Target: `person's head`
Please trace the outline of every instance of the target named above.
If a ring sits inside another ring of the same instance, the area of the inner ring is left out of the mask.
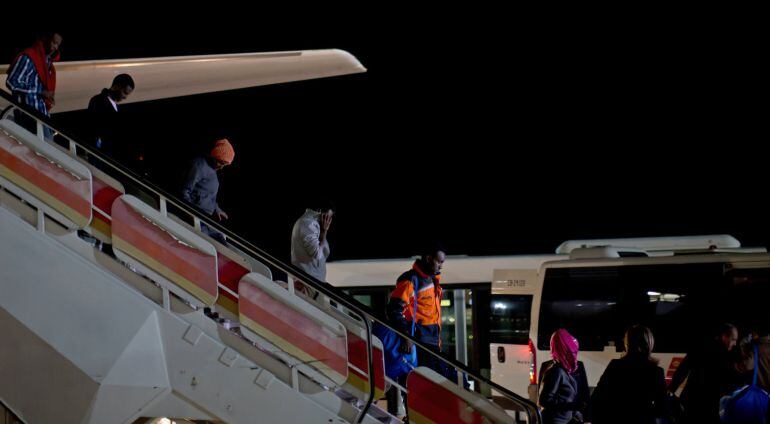
[[[307,208],[323,215],[333,215],[336,211],[336,207],[333,201],[326,199],[318,199],[310,201],[307,205]]]
[[[133,78],[127,74],[119,74],[113,79],[112,84],[109,90],[109,94],[110,98],[116,102],[120,102],[124,100],[133,92],[135,85]]]
[[[63,39],[61,35],[57,32],[43,32],[38,35],[38,40],[42,42],[46,54],[51,55],[58,51]]]
[[[739,337],[737,328],[731,324],[725,323],[720,325],[717,337],[720,343],[724,346],[726,350],[730,351],[734,348],[737,342]]]
[[[221,139],[216,141],[214,146],[210,153],[214,168],[217,170],[221,170],[226,166],[230,165],[234,159],[235,154],[234,149],[227,139]]]
[[[308,209],[309,209],[318,213],[318,223],[323,225],[324,220],[328,217],[330,220],[334,215],[334,213],[337,209],[333,202],[328,199],[321,199],[317,200],[313,200],[308,203]]]
[[[576,339],[565,329],[557,329],[552,335],[550,343],[552,359],[557,362],[566,370],[571,374],[577,370],[578,364],[578,359],[579,345]]]
[[[649,359],[654,347],[654,338],[652,332],[648,327],[640,325],[634,325],[627,330],[624,338],[625,352],[625,356],[630,356],[647,358]]]
[[[420,268],[426,273],[430,275],[435,275],[440,272],[446,259],[446,249],[439,243],[432,243],[422,250],[420,261]]]
[[[759,322],[757,326],[756,331],[759,337],[766,337],[770,336],[770,320],[764,320],[764,319]]]

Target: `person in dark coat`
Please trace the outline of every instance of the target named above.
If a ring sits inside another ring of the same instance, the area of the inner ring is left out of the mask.
[[[690,352],[677,368],[668,390],[674,394],[683,383],[681,401],[685,413],[684,422],[695,424],[717,424],[721,423],[719,415],[719,402],[722,396],[728,395],[741,386],[741,375],[738,370],[733,351],[738,339],[738,329],[730,324],[723,324],[714,338],[704,345]]]
[[[588,382],[587,375],[583,361],[578,361],[578,367],[574,374],[574,377],[577,382],[577,402],[578,410],[582,415],[583,422],[587,423],[591,423],[592,419],[591,406],[590,400],[591,394]],[[542,363],[538,376],[538,382],[539,388],[538,393],[540,393],[544,376],[555,363],[553,360],[549,360]]]
[[[134,79],[127,74],[120,74],[114,78],[111,86],[102,90],[100,94],[94,96],[90,99],[87,111],[89,123],[88,128],[90,141],[100,150],[118,161],[132,161],[136,159],[135,146],[129,146],[123,134],[125,130],[124,126],[120,121],[120,117],[118,104],[130,96],[135,87]]]
[[[543,364],[540,386],[539,404],[543,409],[542,414],[544,424],[569,424],[587,421],[589,393],[585,369],[577,359],[579,348],[578,341],[564,329],[559,329],[551,336],[551,352],[553,360]]]
[[[599,381],[592,395],[593,424],[621,423],[628,424],[654,424],[669,419],[666,404],[666,387],[663,370],[651,356],[654,345],[653,335],[649,328],[636,324],[627,330],[624,338],[625,352],[623,358],[611,360]]]

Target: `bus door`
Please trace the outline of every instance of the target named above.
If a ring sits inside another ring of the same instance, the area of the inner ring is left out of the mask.
[[[538,282],[538,271],[530,269],[514,269],[510,270],[495,270],[493,274],[489,329],[490,347],[491,379],[495,382],[522,396],[526,396],[533,364],[533,345],[530,338],[530,320],[532,313],[533,294]]]

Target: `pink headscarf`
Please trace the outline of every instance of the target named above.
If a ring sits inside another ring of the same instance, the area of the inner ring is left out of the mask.
[[[577,370],[579,346],[578,341],[569,333],[564,329],[559,329],[553,333],[550,343],[552,358],[557,362],[571,374]]]

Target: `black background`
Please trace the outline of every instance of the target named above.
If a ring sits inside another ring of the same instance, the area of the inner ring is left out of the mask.
[[[767,36],[753,19],[758,12],[700,8],[684,10],[511,10],[482,6],[341,6],[321,9],[289,4],[281,10],[223,3],[161,10],[138,4],[117,5],[99,12],[56,8],[33,24],[9,11],[0,38],[0,62],[7,63],[38,27],[54,27],[63,33],[62,60],[78,60],[332,48],[348,50],[369,69],[363,74],[122,106],[137,144],[145,147],[147,168],[154,181],[174,191],[188,160],[216,136],[227,136],[237,148],[236,161],[223,172],[220,205],[232,216],[228,225],[275,254],[287,258],[291,226],[309,197],[331,196],[339,207],[330,236],[333,259],[413,256],[420,240],[439,237],[453,254],[487,255],[550,252],[564,239],[730,233],[747,245],[770,245],[766,207]],[[77,130],[82,113],[60,114],[61,123]]]

